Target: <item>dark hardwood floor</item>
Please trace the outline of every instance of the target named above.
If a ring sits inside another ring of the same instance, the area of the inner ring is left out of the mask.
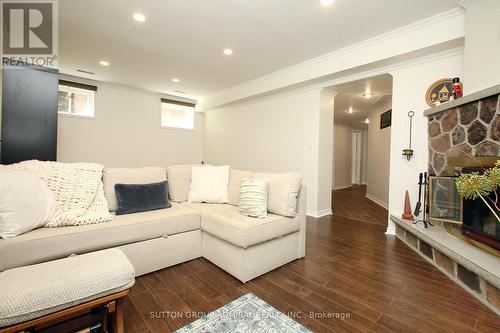
[[[350,188],[333,191],[333,209],[334,215],[342,217],[356,220],[375,224],[387,226],[388,216],[387,210],[370,200],[366,199],[365,195],[367,189],[367,185],[354,185]]]
[[[373,204],[365,198],[362,190],[355,189],[335,194],[337,209],[341,203],[357,202],[349,206],[354,212],[343,211],[349,218],[336,215],[319,219],[308,220],[306,257],[288,264],[244,285],[205,259],[197,259],[138,278],[135,286],[125,301],[125,332],[167,332],[177,329],[194,320],[193,313],[199,315],[213,310],[247,293],[252,292],[279,310],[290,315],[313,331],[320,332],[500,332],[500,318],[494,314],[394,237],[384,235],[386,219],[381,213],[375,222],[370,216],[374,209]],[[332,313],[349,314],[349,319],[331,318]],[[369,223],[352,219],[356,216],[367,218]]]

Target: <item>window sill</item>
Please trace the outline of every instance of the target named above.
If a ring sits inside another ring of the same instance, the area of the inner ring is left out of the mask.
[[[72,118],[86,119],[91,120],[95,119],[95,115],[91,116],[79,115],[75,114],[63,113],[58,113],[58,116],[60,116]]]
[[[190,131],[194,131],[194,128],[189,128],[175,127],[171,126],[161,125],[160,128],[167,129],[177,130]]]

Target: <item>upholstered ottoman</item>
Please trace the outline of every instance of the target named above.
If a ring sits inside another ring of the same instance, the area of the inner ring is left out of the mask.
[[[124,330],[119,307],[122,297],[126,295],[135,282],[135,272],[130,262],[120,249],[109,249],[24,267],[11,269],[0,273],[0,332],[13,332],[35,327],[48,325],[59,320],[66,319],[99,306],[110,305],[110,312],[114,310],[114,331]]]

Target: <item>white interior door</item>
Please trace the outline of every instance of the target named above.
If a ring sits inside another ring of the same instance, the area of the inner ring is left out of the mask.
[[[361,184],[361,161],[362,139],[362,133],[354,129],[352,139],[352,162],[351,166],[352,170],[351,174],[352,176],[352,184]]]

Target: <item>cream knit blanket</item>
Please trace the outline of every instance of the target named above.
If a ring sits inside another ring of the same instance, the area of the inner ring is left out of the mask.
[[[44,227],[55,227],[81,225],[91,224],[105,222],[112,220],[104,194],[102,179],[103,166],[92,163],[74,163],[44,162],[35,160],[31,160],[0,167],[16,171],[25,171],[39,175],[46,183],[51,190],[55,193],[56,199],[59,205],[59,211],[55,215]]]

